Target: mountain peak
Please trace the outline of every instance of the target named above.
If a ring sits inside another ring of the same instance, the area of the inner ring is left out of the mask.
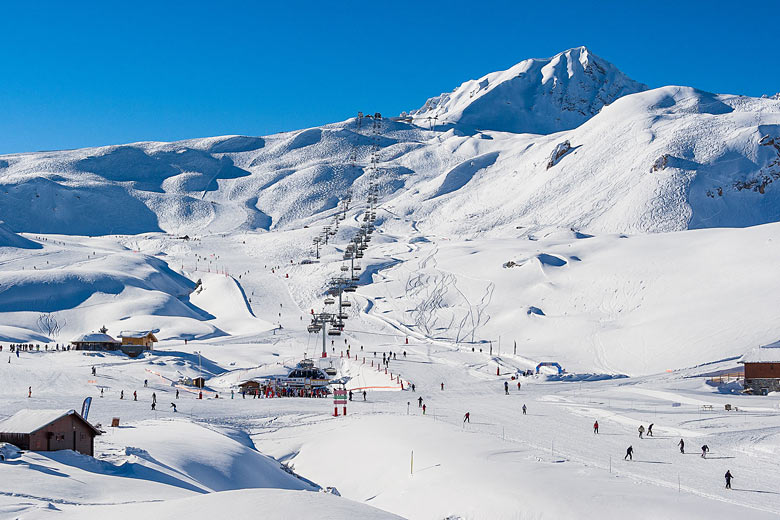
[[[549,58],[524,60],[506,70],[490,73],[476,80],[469,80],[451,92],[429,99],[423,107],[410,114],[420,125],[432,122],[456,124],[481,129],[523,133],[548,134],[577,127],[619,97],[646,90],[647,86],[632,80],[611,63],[597,56],[584,46],[566,50]]]

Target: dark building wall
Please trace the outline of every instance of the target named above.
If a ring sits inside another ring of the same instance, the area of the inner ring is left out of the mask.
[[[30,434],[6,433],[0,433],[0,442],[5,442],[10,443],[14,445],[23,450],[29,450]]]
[[[32,451],[53,451],[71,449],[86,455],[94,456],[94,434],[91,429],[73,415],[69,415],[61,418],[48,426],[30,435],[30,445],[28,449]]]
[[[768,378],[776,378],[780,379],[780,363],[745,363],[745,379]]]

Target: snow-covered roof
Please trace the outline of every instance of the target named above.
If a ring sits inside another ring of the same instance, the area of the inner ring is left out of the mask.
[[[115,339],[108,334],[100,333],[86,333],[78,336],[71,341],[73,343],[81,342],[100,343],[121,343]]]
[[[26,409],[18,412],[4,421],[0,422],[0,433],[15,433],[30,434],[65,416],[75,414],[87,424],[96,432],[99,433],[96,429],[73,410],[51,409],[44,409],[34,410]]]
[[[740,358],[739,363],[780,363],[780,340],[773,343],[753,349],[746,353]]]
[[[154,336],[155,332],[159,332],[159,329],[152,329],[154,330],[136,331],[121,331],[118,337],[127,338],[138,338],[136,339],[144,338],[150,335]]]

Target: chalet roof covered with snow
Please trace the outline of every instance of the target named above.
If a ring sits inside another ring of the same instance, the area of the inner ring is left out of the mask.
[[[31,434],[67,415],[75,415],[84,422],[98,434],[99,432],[92,425],[73,410],[51,409],[43,409],[35,410],[25,409],[18,412],[4,421],[0,422],[0,433],[12,433]]]
[[[740,358],[739,363],[780,363],[780,341],[776,341],[776,342],[750,350]]]
[[[73,343],[118,343],[120,342],[109,335],[104,333],[86,333],[78,336],[71,341]]]
[[[120,332],[119,337],[126,338],[135,338],[139,339],[144,338],[150,335],[153,337],[155,333],[159,332],[159,329],[152,329],[154,330],[136,331],[128,330]]]

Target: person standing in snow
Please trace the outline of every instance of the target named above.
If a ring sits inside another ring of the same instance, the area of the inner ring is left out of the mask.
[[[521,384],[519,380],[517,383],[517,387],[519,391],[521,388]]]
[[[179,389],[176,389],[175,396],[176,399],[180,398],[179,397]]]
[[[171,407],[173,408],[173,412],[175,413],[177,412],[177,408],[175,403],[171,402]]]
[[[678,444],[678,445],[680,448],[680,453],[682,454],[686,453],[684,451],[684,448],[685,444],[683,439],[681,438]]]
[[[152,400],[155,405],[156,403],[156,394],[154,391],[152,395]]]
[[[624,460],[629,459],[629,460],[633,460],[633,456],[632,458],[633,452],[633,448],[634,447],[630,446],[627,449],[625,457],[624,455]]]
[[[423,405],[423,399],[421,395],[418,399],[418,407],[422,407]]]
[[[702,452],[701,456],[702,458],[706,458],[706,455],[708,451],[709,453],[709,448],[705,443],[701,448]]]
[[[641,439],[643,438],[643,434],[645,430],[644,426],[642,425],[640,425],[638,429],[639,434],[639,438]]]
[[[504,386],[505,391],[505,395],[509,395],[509,386],[508,382],[505,381]]]
[[[120,393],[120,400],[123,400],[123,390],[121,390]]]
[[[103,398],[104,394],[104,390],[102,387],[100,390],[100,397]]]
[[[363,398],[363,400],[366,401],[367,393],[365,390],[362,392]]]
[[[527,408],[525,404],[523,404],[522,409],[522,414],[525,415],[527,414]]]
[[[349,392],[349,401],[352,401],[353,395],[353,393],[351,389]]]
[[[469,422],[470,424],[470,413],[468,412],[466,412],[464,416],[464,420],[463,421],[464,423]]]
[[[234,399],[234,390],[231,389],[231,399]]]
[[[31,386],[29,386],[28,389],[28,398],[31,398]]]
[[[423,404],[422,409],[422,414],[425,415],[426,413],[426,406],[427,405]]]
[[[599,432],[599,426],[598,421],[595,421],[593,427],[594,434],[598,434]]]
[[[734,477],[733,476],[730,472],[730,470],[727,470],[725,477],[726,483],[725,488],[728,489],[732,489],[731,486],[731,481]]]
[[[148,380],[145,379],[144,382],[144,387],[146,388],[148,385]]]
[[[441,391],[444,391],[444,382],[442,382],[441,385]]]
[[[652,429],[654,424],[652,423],[651,422],[647,429],[647,435],[648,437],[652,437],[653,436]]]
[[[133,400],[136,401],[137,401],[137,393],[135,390],[133,393]]]

